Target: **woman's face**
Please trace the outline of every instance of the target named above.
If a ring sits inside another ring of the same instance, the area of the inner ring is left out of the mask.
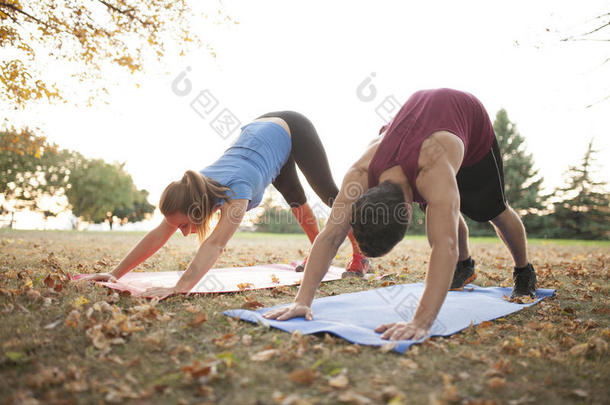
[[[179,213],[174,213],[165,217],[167,222],[171,225],[177,227],[181,231],[184,236],[187,236],[192,233],[197,233],[197,229],[196,224],[192,223],[189,219],[187,215]]]

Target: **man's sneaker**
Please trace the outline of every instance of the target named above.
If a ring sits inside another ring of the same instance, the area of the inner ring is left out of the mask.
[[[536,285],[537,279],[535,271],[531,263],[528,263],[528,265],[524,267],[520,268],[514,268],[513,277],[514,286],[510,298],[512,299],[524,296],[528,296],[534,298],[536,297]]]
[[[307,262],[308,256],[306,256],[306,257],[303,261],[303,262],[299,264],[295,267],[295,271],[298,272],[303,272],[306,264]]]
[[[370,263],[368,258],[362,255],[357,253],[353,253],[352,260],[348,264],[344,273],[342,273],[342,278],[353,276],[362,277],[368,272]]]
[[[458,261],[455,269],[452,282],[449,291],[462,291],[464,286],[469,283],[475,280],[476,276],[474,268],[475,264],[474,260],[470,257],[462,261]]]

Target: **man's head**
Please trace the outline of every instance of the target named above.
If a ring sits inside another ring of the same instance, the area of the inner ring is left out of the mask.
[[[394,182],[386,181],[370,189],[352,204],[351,223],[354,235],[363,254],[369,257],[379,257],[389,252],[399,241],[403,239],[411,219],[411,206],[405,202],[404,196],[401,187]]]

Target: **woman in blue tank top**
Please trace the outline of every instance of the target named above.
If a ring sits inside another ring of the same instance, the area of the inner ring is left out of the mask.
[[[180,180],[170,183],[163,192],[159,204],[160,211],[165,217],[159,226],[148,233],[110,273],[90,275],[89,279],[106,281],[118,279],[156,252],[178,228],[185,236],[197,232],[201,244],[195,256],[174,288],[151,288],[145,294],[163,297],[174,293],[189,292],[216,262],[228,242],[238,228],[246,212],[260,205],[264,191],[269,184],[273,184],[290,206],[294,215],[312,243],[319,232],[316,219],[309,205],[296,171],[297,165],[313,189],[323,202],[330,207],[339,191],[332,177],[325,151],[312,123],[304,115],[291,111],[267,113],[241,128],[242,132],[235,142],[218,160],[198,172],[188,170]],[[364,275],[368,269],[368,261],[361,253],[350,231],[349,237],[353,247],[353,257],[347,267],[346,275]],[[207,238],[211,217],[217,210],[221,210],[218,224]],[[296,267],[296,271],[303,271],[304,263]]]

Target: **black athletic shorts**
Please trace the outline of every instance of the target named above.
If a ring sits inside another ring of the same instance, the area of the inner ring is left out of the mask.
[[[461,168],[458,172],[456,177],[461,201],[460,210],[463,214],[478,222],[486,222],[496,217],[500,214],[507,208],[504,190],[504,178],[502,158],[497,141],[494,136],[493,144],[489,153],[477,163],[471,166]],[[425,204],[420,206],[425,212]]]

